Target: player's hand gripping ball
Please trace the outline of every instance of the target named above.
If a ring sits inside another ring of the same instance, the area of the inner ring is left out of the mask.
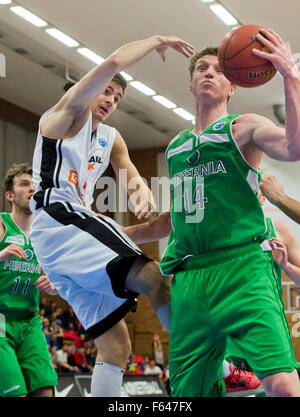
[[[258,49],[265,52],[269,52],[267,48],[258,40],[256,38],[256,34],[264,27],[256,25],[243,25],[229,32],[223,40],[219,48],[218,58],[220,67],[227,78],[233,83],[242,87],[255,87],[264,84],[273,78],[277,72],[271,61],[257,56],[252,53],[252,49]]]

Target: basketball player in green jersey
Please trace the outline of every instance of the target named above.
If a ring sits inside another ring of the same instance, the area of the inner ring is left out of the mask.
[[[288,324],[284,314],[284,308],[269,256],[261,250],[260,243],[267,238],[267,226],[257,195],[260,174],[259,170],[263,153],[274,159],[286,161],[300,160],[300,74],[293,60],[289,45],[271,30],[263,29],[256,37],[270,52],[252,51],[256,55],[270,60],[283,78],[286,101],[286,129],[275,126],[270,120],[256,114],[228,115],[227,102],[233,96],[236,87],[227,80],[218,65],[217,48],[208,48],[192,58],[190,68],[190,90],[194,96],[196,120],[194,129],[181,132],[169,145],[166,152],[171,184],[171,216],[172,228],[168,246],[161,261],[161,271],[165,274],[174,274],[171,289],[171,318],[169,352],[170,382],[173,396],[199,396],[218,395],[221,388],[225,388],[221,379],[222,365],[228,338],[233,338],[242,356],[246,356],[250,366],[261,381],[267,396],[300,396],[300,387]]]
[[[8,171],[5,178],[5,195],[12,207],[11,213],[0,213],[0,336],[0,356],[1,360],[0,373],[0,397],[32,396],[49,397],[53,396],[53,388],[57,383],[57,376],[52,365],[45,337],[42,331],[41,319],[38,313],[39,309],[39,289],[54,295],[56,290],[45,275],[41,275],[41,270],[29,238],[29,230],[32,216],[28,205],[33,193],[32,168],[27,164],[15,164]]]

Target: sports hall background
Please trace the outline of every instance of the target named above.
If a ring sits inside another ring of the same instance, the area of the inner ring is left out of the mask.
[[[123,43],[157,34],[176,35],[191,43],[197,50],[209,45],[218,45],[232,26],[227,26],[209,10],[209,5],[220,3],[227,8],[240,24],[254,23],[269,27],[278,32],[284,40],[289,41],[294,54],[299,54],[298,62],[300,66],[300,40],[298,32],[298,0],[262,0],[225,0],[206,3],[201,0],[88,0],[53,0],[49,2],[38,0],[18,0],[6,5],[0,5],[0,53],[5,57],[6,71],[0,79],[0,177],[1,183],[5,172],[13,162],[31,162],[39,118],[43,112],[55,104],[64,93],[64,86],[69,82],[78,80],[96,64],[77,52],[79,47],[88,48],[104,58]],[[193,127],[192,122],[179,117],[175,112],[160,105],[151,98],[129,86],[126,96],[114,114],[106,122],[117,128],[127,142],[131,157],[142,176],[150,182],[151,177],[167,177],[167,171],[163,153],[168,143],[180,130]],[[194,114],[193,101],[188,88],[187,59],[169,50],[166,63],[162,63],[158,55],[153,53],[127,71],[134,79],[143,83],[190,113]],[[272,81],[262,87],[251,89],[238,89],[228,108],[233,113],[253,112],[261,114],[280,124],[284,96],[281,76],[277,75]],[[147,299],[141,295],[137,314],[128,314],[126,318],[135,354],[152,354],[152,337],[156,332],[160,335],[167,357],[168,335],[154,314]],[[262,166],[263,171],[277,176],[290,196],[300,201],[299,181],[300,163],[281,163],[265,157]],[[296,357],[300,362],[300,291],[283,275],[283,291],[286,310],[292,333]],[[48,27],[36,27],[9,11],[12,6],[22,6],[46,21]],[[44,30],[53,26],[78,41],[78,47],[68,47],[47,34]],[[300,246],[300,226],[291,221],[267,202],[265,209],[268,216],[285,221],[291,225]],[[141,246],[149,256],[159,259],[166,244],[166,240],[159,242]],[[115,219],[125,226],[137,222],[132,213],[114,213]],[[168,194],[161,192],[159,206],[161,210],[168,207]],[[0,211],[11,209],[0,192]],[[59,298],[55,297],[57,304],[63,303]],[[96,190],[95,201],[98,193],[102,190]]]

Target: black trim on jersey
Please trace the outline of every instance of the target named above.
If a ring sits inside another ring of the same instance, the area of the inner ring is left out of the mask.
[[[136,312],[137,300],[135,299],[129,299],[123,304],[109,315],[105,318],[96,324],[85,330],[88,336],[94,339],[98,337],[107,331],[120,321],[128,312]]]
[[[46,212],[57,221],[65,226],[72,225],[88,233],[100,242],[115,252],[120,256],[127,257],[134,257],[138,256],[142,253],[130,247],[130,242],[124,243],[126,242],[122,236],[113,232],[102,222],[100,218],[89,217],[85,212],[75,212],[70,203],[66,203],[70,211],[68,211],[63,203],[54,203],[44,209]],[[82,214],[85,218],[81,218]]]
[[[41,181],[39,185],[42,189],[42,190],[34,194],[33,198],[37,203],[36,210],[44,206],[44,198],[46,190],[50,189],[47,196],[46,206],[49,205],[51,189],[54,187],[59,188],[59,176],[62,164],[62,140],[56,140],[52,139],[42,136],[43,140],[42,147],[42,152],[40,172]],[[54,176],[56,165],[57,167],[57,171],[54,179]],[[56,184],[53,183],[55,178]]]
[[[59,140],[58,147],[59,159],[58,164],[58,168],[56,174],[56,188],[60,188],[59,181],[59,175],[61,170],[62,162],[62,145],[63,141],[61,140]]]

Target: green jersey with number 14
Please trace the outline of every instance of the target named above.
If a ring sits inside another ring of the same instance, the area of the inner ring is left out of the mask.
[[[26,313],[30,312],[34,313],[39,311],[39,291],[35,288],[34,284],[41,274],[41,268],[39,265],[30,240],[14,222],[9,213],[0,213],[0,216],[6,230],[3,238],[0,244],[0,252],[12,244],[19,245],[25,252],[28,258],[24,259],[13,257],[6,261],[0,262],[0,313],[11,312],[22,312]]]
[[[209,252],[256,241],[260,243],[267,237],[267,228],[262,208],[257,197],[258,186],[261,176],[259,172],[247,163],[234,140],[232,133],[232,124],[239,115],[229,115],[213,123],[197,137],[192,130],[184,130],[170,143],[166,151],[166,158],[169,166],[171,201],[172,205],[171,211],[172,229],[170,234],[168,246],[161,260],[161,270],[163,274],[170,274],[175,272],[177,267],[188,257],[200,255]]]

